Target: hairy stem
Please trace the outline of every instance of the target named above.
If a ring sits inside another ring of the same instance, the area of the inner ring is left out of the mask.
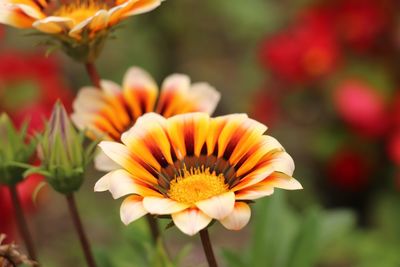
[[[210,239],[209,234],[207,229],[204,229],[200,231],[201,242],[202,242],[204,252],[206,256],[209,267],[218,267],[218,265],[215,257]]]
[[[79,214],[76,204],[74,196],[71,192],[70,194],[66,195],[66,198],[68,203],[70,214],[74,224],[76,230],[78,234],[82,249],[88,266],[91,267],[96,267],[96,263],[95,262],[92,254],[90,245],[83,227]]]
[[[98,88],[101,88],[100,81],[100,77],[96,67],[94,64],[95,63],[87,63],[85,64],[86,70],[93,85]]]
[[[149,213],[146,217],[150,230],[152,237],[153,240],[156,245],[158,239],[160,235],[159,227],[157,222],[155,218],[151,215]]]

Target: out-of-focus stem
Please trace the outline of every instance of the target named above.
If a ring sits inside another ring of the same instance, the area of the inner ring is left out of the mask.
[[[22,239],[23,239],[29,256],[31,260],[37,261],[37,257],[35,248],[32,239],[23,211],[16,185],[10,185],[9,188],[10,193],[15,212],[15,214],[20,234]]]
[[[98,88],[101,88],[100,81],[100,77],[98,73],[97,69],[94,63],[86,63],[85,66],[90,79],[93,85]]]
[[[206,256],[209,267],[218,267],[218,265],[215,257],[209,235],[207,228],[200,231],[200,233],[201,241],[203,246],[204,252]]]
[[[82,249],[84,253],[87,264],[90,267],[96,267],[96,264],[94,258],[92,254],[90,245],[83,227],[79,214],[76,204],[74,196],[71,192],[70,194],[66,195],[71,217],[73,221],[75,227],[78,234]]]
[[[157,222],[155,218],[152,216],[148,214],[146,217],[150,230],[154,244],[156,244],[160,235],[159,227]]]

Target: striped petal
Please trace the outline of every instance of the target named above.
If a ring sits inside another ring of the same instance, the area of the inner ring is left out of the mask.
[[[132,67],[126,72],[123,82],[123,95],[134,117],[139,118],[142,114],[153,111],[156,100],[158,93],[158,89],[157,85],[153,79],[148,73],[141,69],[136,67]]]
[[[107,177],[109,181],[109,190],[115,200],[123,196],[131,194],[137,194],[143,196],[161,196],[161,194],[152,189],[148,187],[143,183],[139,181],[126,171],[121,169],[110,172],[111,173]]]
[[[176,114],[181,114],[182,105],[184,105],[185,100],[186,102],[185,96],[190,87],[190,79],[187,75],[179,74],[173,74],[165,79],[162,85],[161,90],[159,101],[157,105],[156,112],[163,115],[165,117],[170,117]]]
[[[234,231],[240,230],[247,225],[250,219],[251,215],[251,210],[249,206],[245,203],[243,202],[236,202],[233,210],[228,216],[221,220],[220,221],[222,225],[226,228],[230,230],[236,230]]]
[[[148,113],[138,119],[134,126],[130,130],[123,134],[121,140],[135,154],[154,168],[158,170],[163,166],[174,163],[171,156],[171,146],[167,135],[164,128],[165,119],[157,114],[153,113]]]
[[[192,155],[200,156],[200,153],[208,135],[209,135],[209,116],[205,113],[192,113],[186,114],[177,115],[169,119],[167,126],[168,134],[172,144],[179,159],[181,159],[185,156],[194,156]]]
[[[187,204],[180,203],[168,198],[158,197],[145,197],[143,201],[144,206],[147,211],[152,214],[160,215],[164,215],[171,214],[183,211],[189,207],[189,205]]]
[[[212,218],[208,216],[201,211],[196,208],[190,208],[183,211],[176,213],[172,214],[172,218],[175,225],[184,233],[188,235],[192,236],[196,234],[201,230],[207,227],[210,222],[211,222]]]
[[[220,220],[224,218],[230,214],[233,211],[235,202],[235,194],[232,192],[228,192],[208,199],[197,202],[196,205],[198,208],[208,216],[214,219],[216,219]]]
[[[153,185],[158,183],[157,179],[154,177],[152,173],[137,161],[128,148],[122,144],[116,142],[104,141],[99,144],[99,145],[103,152],[117,164],[122,167],[130,173],[135,176],[135,178],[140,180],[148,184]]]
[[[121,221],[126,225],[127,225],[136,220],[149,213],[144,209],[142,201],[144,199],[140,196],[133,195],[126,198],[123,202],[120,208],[120,213]]]

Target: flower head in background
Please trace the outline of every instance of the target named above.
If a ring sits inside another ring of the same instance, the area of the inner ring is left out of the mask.
[[[299,182],[291,177],[294,170],[293,160],[285,151],[278,141],[272,137],[263,135],[267,127],[249,118],[244,113],[212,118],[207,113],[193,113],[177,115],[167,119],[155,113],[149,113],[139,118],[134,127],[122,135],[122,143],[107,141],[101,142],[100,146],[105,153],[120,166],[120,169],[108,173],[96,183],[95,191],[104,191],[109,190],[114,198],[126,197],[121,207],[121,218],[124,223],[128,224],[148,213],[156,215],[171,215],[174,224],[185,234],[192,235],[207,227],[213,219],[218,220],[229,230],[240,230],[248,223],[251,213],[248,202],[274,193],[274,187],[292,190],[302,188]]]
[[[84,174],[88,163],[92,160],[95,144],[93,143],[85,150],[83,146],[84,139],[84,135],[77,132],[70,121],[67,112],[60,102],[55,104],[51,118],[42,136],[39,137],[38,153],[42,163],[40,167],[31,169],[31,173],[36,173],[43,174],[51,186],[57,191],[64,194],[70,193],[78,190],[83,182]]]
[[[206,83],[197,83],[191,84],[189,77],[185,75],[177,74],[172,75],[166,78],[162,85],[160,94],[156,83],[147,72],[133,66],[126,74],[123,82],[122,89],[116,84],[110,81],[101,81],[102,89],[89,87],[81,89],[73,105],[74,112],[72,115],[72,119],[79,129],[86,131],[90,138],[98,139],[120,141],[121,135],[135,124],[136,120],[142,115],[149,112],[156,112],[166,117],[170,117],[177,114],[192,112],[205,112],[209,114],[213,113],[221,96],[216,90]],[[96,159],[96,166],[102,170],[109,170],[106,158],[101,156]]]
[[[87,0],[68,0],[64,1],[46,0],[0,0],[0,23],[6,24],[20,28],[33,28],[41,32],[57,37],[62,43],[68,54],[76,59],[86,61],[90,61],[96,57],[106,38],[110,29],[117,24],[128,17],[150,11],[159,6],[162,0],[109,0],[105,1]]]
[[[341,55],[340,47],[336,37],[336,33],[332,24],[332,14],[326,10],[322,9],[315,9],[304,13],[297,19],[296,24],[281,32],[269,37],[261,44],[259,56],[262,66],[274,73],[282,80],[293,83],[314,81],[331,73],[336,69],[340,61]]]
[[[386,133],[389,124],[387,110],[385,101],[382,95],[380,95],[378,91],[363,80],[355,79],[350,79],[342,82],[335,90],[333,100],[337,111],[340,117],[355,131],[362,136],[371,137],[379,137]]]
[[[348,148],[339,150],[334,154],[328,163],[327,168],[328,176],[330,184],[342,190],[354,192],[363,191],[367,186],[369,182],[369,173],[371,173],[372,167],[370,163],[370,159],[365,154],[353,149]]]

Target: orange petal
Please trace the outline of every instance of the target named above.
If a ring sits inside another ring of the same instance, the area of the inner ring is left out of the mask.
[[[208,226],[209,223],[211,222],[212,218],[208,216],[201,211],[196,208],[190,208],[183,211],[176,213],[172,214],[172,218],[175,225],[184,233],[188,235],[192,236],[196,234],[201,230]]]
[[[159,101],[156,108],[156,112],[163,115],[165,117],[169,117],[174,115],[184,113],[180,110],[182,110],[182,105],[187,101],[185,97],[190,87],[190,79],[187,75],[179,74],[174,74],[167,77],[164,81],[162,85],[161,90]]]
[[[190,113],[188,114],[182,114],[172,117],[168,120],[166,125],[169,137],[177,155],[179,159],[182,159],[184,155],[191,156],[195,155],[199,156],[202,148],[205,143],[206,139],[209,134],[209,123],[210,119],[208,114],[204,113]]]
[[[133,5],[128,6],[123,12],[123,17],[125,17],[129,16],[136,15],[148,12],[156,8],[160,5],[163,0],[138,0],[140,1],[136,1]]]
[[[219,220],[224,218],[230,214],[233,210],[235,202],[235,194],[232,192],[229,192],[222,194],[208,199],[197,202],[196,205],[200,210],[210,217],[214,219],[218,219]]]
[[[135,160],[129,149],[124,145],[116,142],[104,141],[99,144],[99,145],[103,152],[116,163],[133,175],[138,179],[148,184],[153,185],[158,183],[157,179],[143,166]]]
[[[172,214],[186,209],[190,206],[187,204],[180,203],[168,198],[160,197],[145,197],[143,201],[144,206],[147,211],[152,214],[163,215]]]
[[[239,161],[243,162],[236,172],[237,176],[241,176],[249,171],[266,155],[274,151],[284,151],[282,146],[274,137],[264,135],[260,138],[259,142],[250,149],[247,152]]]
[[[120,215],[122,222],[126,225],[127,225],[136,220],[140,218],[148,213],[144,208],[142,202],[143,198],[139,196],[134,195],[126,198],[123,202],[120,209]]]
[[[143,114],[148,112],[153,111],[156,100],[158,93],[158,89],[157,85],[153,79],[148,73],[141,69],[136,67],[132,67],[126,72],[123,82],[123,95],[134,117],[137,118]]]
[[[235,205],[234,209],[231,214],[230,214],[226,217],[224,219],[220,220],[221,224],[226,228],[230,230],[240,230],[247,225],[250,219],[251,215],[251,210],[249,206],[246,203],[242,202],[236,202]]]
[[[63,17],[59,17],[52,16],[39,20],[36,21],[31,25],[40,31],[51,34],[55,34],[63,32],[70,29],[72,27],[73,23],[72,19]]]
[[[121,169],[110,172],[108,176],[109,184],[109,190],[115,200],[123,196],[130,194],[137,194],[143,196],[154,196],[161,197],[162,195],[154,190],[148,187],[143,183],[136,179],[129,173]]]
[[[160,170],[160,166],[166,164],[174,164],[171,155],[171,145],[165,129],[164,130],[165,118],[155,113],[147,113],[138,119],[134,126],[128,131],[123,134],[121,140],[125,144],[130,148],[132,152],[154,168]]]

